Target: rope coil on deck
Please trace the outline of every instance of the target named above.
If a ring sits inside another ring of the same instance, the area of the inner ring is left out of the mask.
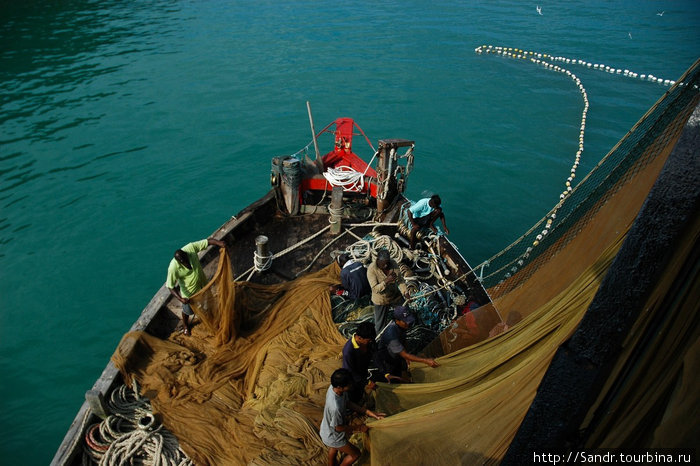
[[[388,250],[392,259],[398,263],[401,269],[401,274],[408,287],[411,296],[403,302],[418,315],[423,325],[438,332],[447,327],[450,320],[454,319],[459,311],[467,302],[467,296],[457,283],[467,277],[468,273],[449,279],[450,271],[436,252],[438,236],[432,234],[426,238],[429,252],[404,248],[395,240],[385,235],[374,237],[369,235],[346,247],[346,252],[354,259],[367,265],[373,261],[377,252],[382,249]],[[362,319],[338,324],[342,334],[350,334]],[[347,309],[334,309],[334,316],[342,321],[347,318]],[[427,280],[435,280],[435,285],[428,284]]]
[[[113,390],[107,404],[112,414],[102,421],[91,425],[86,431],[82,465],[97,464],[104,466],[112,466],[128,464],[168,465],[177,466],[192,466],[193,464],[180,448],[176,437],[159,423],[153,413],[148,400],[139,396],[135,381],[133,390],[125,385]]]
[[[343,187],[343,191],[361,192],[364,188],[364,174],[348,166],[341,166],[334,168],[329,168],[322,174],[332,186]]]

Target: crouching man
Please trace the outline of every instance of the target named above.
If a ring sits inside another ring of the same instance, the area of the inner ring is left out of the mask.
[[[346,369],[338,369],[331,375],[331,384],[327,391],[323,417],[320,428],[320,435],[323,442],[326,446],[330,447],[328,455],[328,466],[337,466],[336,459],[338,451],[345,455],[340,462],[340,466],[350,465],[356,462],[360,455],[360,450],[349,442],[349,434],[356,432],[365,432],[369,429],[365,423],[353,426],[347,424],[344,415],[347,407],[359,413],[379,420],[386,416],[382,413],[376,413],[366,408],[360,407],[348,399],[348,393],[353,385],[353,379],[351,373]]]

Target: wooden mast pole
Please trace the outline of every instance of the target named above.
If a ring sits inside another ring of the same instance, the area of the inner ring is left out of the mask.
[[[319,173],[323,173],[323,163],[321,159],[320,154],[318,147],[315,129],[314,126],[312,114],[309,101],[306,102],[308,112],[313,141],[316,155],[315,164],[319,171]]]

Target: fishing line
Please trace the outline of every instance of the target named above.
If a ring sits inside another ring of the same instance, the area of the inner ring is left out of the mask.
[[[484,53],[500,55],[507,58],[526,60],[550,70],[562,73],[571,78],[578,88],[583,100],[584,105],[581,118],[579,137],[579,145],[572,164],[569,176],[564,183],[565,187],[559,197],[559,202],[550,212],[544,229],[539,233],[526,253],[526,259],[533,247],[538,246],[540,242],[550,231],[556,217],[557,212],[561,207],[572,191],[572,187],[584,148],[584,139],[587,113],[589,108],[589,102],[587,93],[579,78],[569,70],[553,63],[558,62],[583,66],[587,68],[635,79],[658,83],[665,86],[675,85],[675,81],[667,79],[659,78],[651,74],[642,74],[625,69],[617,68],[602,64],[596,64],[579,59],[575,59],[532,51],[527,51],[517,48],[488,45],[483,45],[475,48],[475,53],[480,55]]]

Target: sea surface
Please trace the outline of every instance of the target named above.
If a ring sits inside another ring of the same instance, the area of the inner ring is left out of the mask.
[[[164,281],[172,251],[188,241],[202,239],[269,189],[270,158],[295,152],[312,140],[305,102],[310,101],[317,130],[339,117],[353,117],[374,144],[381,138],[403,138],[416,140],[415,170],[408,182],[407,197],[415,199],[437,192],[441,195],[452,239],[472,265],[479,264],[519,237],[557,203],[577,151],[583,101],[576,84],[565,75],[525,61],[474,53],[477,46],[489,44],[551,54],[675,80],[700,56],[700,3],[696,0],[654,1],[645,0],[541,2],[508,1],[358,1],[330,3],[304,0],[278,1],[65,1],[0,1],[0,465],[48,465],[90,387],[99,376],[120,339]],[[579,181],[665,92],[665,85],[562,63],[580,78],[590,101],[582,160],[575,181]],[[355,150],[368,161],[372,154],[357,137]]]

